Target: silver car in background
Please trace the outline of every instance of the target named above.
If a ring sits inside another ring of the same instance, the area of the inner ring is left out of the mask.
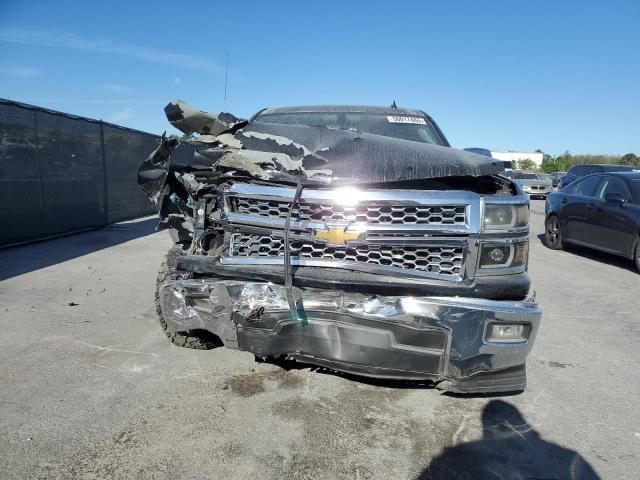
[[[539,174],[533,172],[519,171],[512,171],[512,179],[523,188],[524,192],[533,198],[534,197],[546,198],[546,196],[554,191],[554,189],[551,178],[545,177]]]

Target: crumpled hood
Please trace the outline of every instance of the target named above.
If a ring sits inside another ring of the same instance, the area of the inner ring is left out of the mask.
[[[296,126],[251,122],[233,135],[246,149],[274,153],[283,152],[301,160],[302,171],[310,179],[329,180],[333,183],[374,183],[454,176],[479,176],[499,173],[505,171],[502,162],[480,155],[452,148],[370,134],[319,127]]]
[[[503,163],[488,157],[452,148],[371,134],[318,127],[274,124],[243,120],[228,113],[212,114],[200,111],[176,99],[164,108],[169,121],[189,137],[176,151],[179,141],[163,137],[161,144],[145,161],[139,170],[139,184],[155,202],[167,179],[167,173],[173,171],[182,183],[187,182],[189,191],[196,188],[188,172],[208,170],[212,180],[253,178],[276,183],[334,184],[384,183],[456,176],[484,176],[504,172]]]

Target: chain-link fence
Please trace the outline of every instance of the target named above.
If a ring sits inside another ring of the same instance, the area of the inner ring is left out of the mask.
[[[157,145],[157,136],[111,124],[0,99],[0,246],[36,240],[70,232],[99,227],[122,220],[150,214],[156,210],[137,185],[137,170],[140,164]]]

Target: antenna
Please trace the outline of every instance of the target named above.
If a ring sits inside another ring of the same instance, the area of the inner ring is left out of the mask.
[[[228,77],[228,69],[229,57],[229,53],[227,50],[226,55],[225,78],[224,97],[224,104],[226,108],[227,99],[227,95]]]

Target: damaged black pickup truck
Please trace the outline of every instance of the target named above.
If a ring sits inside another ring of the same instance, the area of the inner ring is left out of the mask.
[[[158,281],[157,306],[163,328],[174,343],[195,348],[210,348],[221,345],[247,351],[262,359],[285,358],[345,372],[380,378],[431,381],[438,388],[459,393],[515,391],[525,389],[525,362],[539,327],[541,311],[529,293],[528,260],[529,198],[514,182],[500,175],[504,166],[491,158],[452,148],[433,119],[420,110],[353,106],[288,107],[263,110],[247,121],[226,113],[216,115],[198,111],[182,102],[173,100],[165,109],[168,120],[188,137],[187,141],[165,138],[139,169],[139,184],[158,206],[161,228],[170,228],[175,243],[162,266]]]

